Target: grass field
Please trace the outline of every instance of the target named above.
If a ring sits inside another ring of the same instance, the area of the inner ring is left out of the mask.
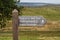
[[[47,22],[44,26],[40,27],[20,27],[19,25],[19,33],[18,31],[19,36],[18,34],[19,38],[17,39],[22,40],[60,40],[60,7],[56,6],[58,7],[52,6],[44,6],[46,7],[33,8],[27,8],[25,7],[22,11],[23,15],[22,13],[22,16],[44,16],[42,17],[46,18]],[[7,24],[6,28],[5,28],[1,30],[0,28],[0,40],[13,40],[12,34],[13,36],[12,31],[12,22],[10,21],[11,22],[7,22]]]
[[[51,32],[47,31],[20,31],[19,34],[19,38],[17,39],[22,40],[60,40],[60,32],[54,31],[56,32],[49,31]],[[12,35],[12,33],[10,32],[1,32],[0,35],[0,40],[13,40]]]
[[[22,11],[23,14],[21,15],[26,16],[42,16],[46,18],[47,20],[51,20],[55,21],[60,20],[60,7],[58,5],[57,7],[53,6],[46,6],[44,7],[32,8],[24,8]]]

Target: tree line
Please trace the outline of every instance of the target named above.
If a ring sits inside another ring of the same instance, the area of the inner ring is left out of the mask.
[[[15,9],[16,9],[20,12],[21,12],[21,9],[24,7],[17,7],[17,4],[16,6],[14,0],[0,0],[0,27],[1,29],[5,27],[6,25],[6,21],[10,20],[12,17],[12,10]],[[19,13],[19,14],[20,15],[22,14]]]

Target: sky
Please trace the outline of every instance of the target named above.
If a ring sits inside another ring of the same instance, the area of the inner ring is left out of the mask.
[[[20,2],[29,2],[38,3],[42,2],[40,3],[51,3],[56,4],[60,4],[60,0],[20,0]]]

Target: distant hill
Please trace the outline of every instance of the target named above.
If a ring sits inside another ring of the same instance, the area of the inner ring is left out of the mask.
[[[60,6],[60,4],[56,4],[46,3],[30,3],[22,2],[20,3],[16,3],[16,5],[20,6],[31,7],[35,7],[46,6]]]

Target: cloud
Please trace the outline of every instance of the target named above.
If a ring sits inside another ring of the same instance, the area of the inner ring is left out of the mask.
[[[50,3],[60,4],[60,0],[20,0],[20,2],[39,2]]]

